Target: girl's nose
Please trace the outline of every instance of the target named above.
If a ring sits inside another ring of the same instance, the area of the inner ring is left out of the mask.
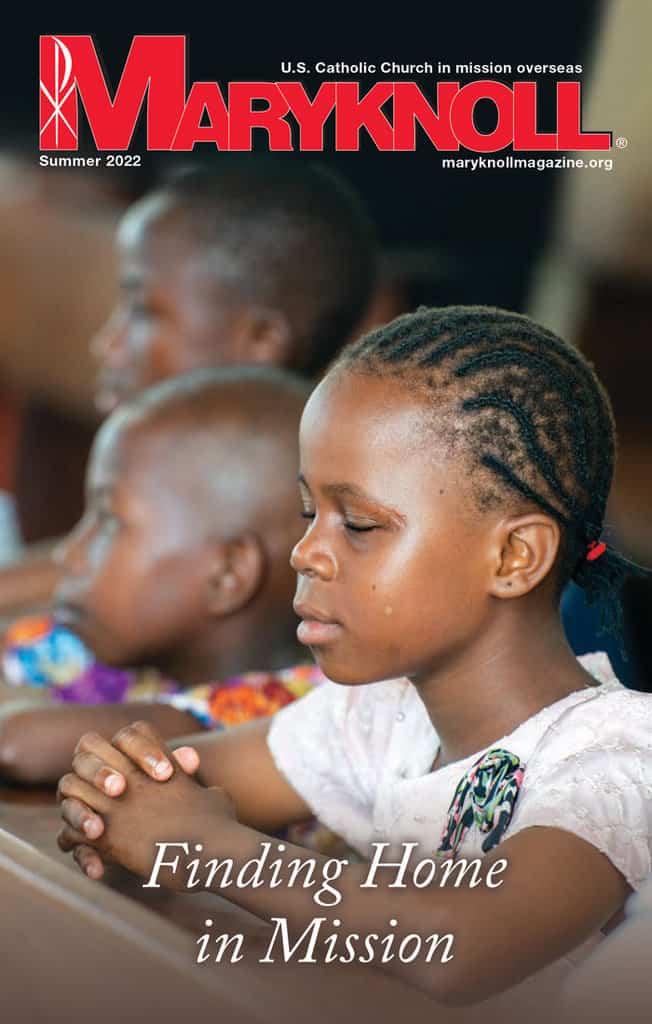
[[[292,567],[298,574],[311,577],[315,576],[327,581],[334,578],[337,570],[335,558],[323,539],[319,537],[313,524],[295,546],[291,554],[290,563]]]

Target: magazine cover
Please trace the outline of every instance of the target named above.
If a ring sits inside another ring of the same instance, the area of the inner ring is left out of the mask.
[[[652,420],[650,410],[652,83],[648,50],[652,13],[645,4],[589,0],[571,5],[402,11],[357,30],[339,14],[305,10],[294,20],[254,11],[104,20],[32,17],[5,38],[0,187],[0,994],[7,1020],[305,1021],[512,1021],[638,1024],[651,1018],[652,882]]]

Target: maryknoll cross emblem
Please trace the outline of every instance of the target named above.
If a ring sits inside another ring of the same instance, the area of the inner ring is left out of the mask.
[[[88,35],[60,35],[40,36],[39,117],[40,150],[78,150],[79,108],[83,110],[84,120],[98,150],[128,150],[142,109],[146,110],[147,145],[149,149],[166,150],[171,148],[186,101],[186,61],[184,36],[134,36],[115,88],[107,83],[92,37]]]
[[[77,103],[75,91],[76,83],[73,73],[73,63],[71,51],[60,39],[54,36],[45,36],[41,38],[40,53],[40,149],[74,149],[77,145]]]

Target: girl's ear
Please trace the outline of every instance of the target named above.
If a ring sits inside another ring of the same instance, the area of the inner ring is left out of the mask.
[[[266,563],[265,553],[259,538],[254,534],[249,532],[229,542],[221,542],[215,546],[213,565],[207,581],[206,600],[207,611],[211,616],[220,617],[232,614],[246,607],[258,593],[264,580]]]
[[[497,555],[489,593],[500,598],[509,598],[522,596],[532,590],[546,578],[555,565],[561,538],[560,527],[556,521],[540,512],[504,520],[500,525],[497,543]]]

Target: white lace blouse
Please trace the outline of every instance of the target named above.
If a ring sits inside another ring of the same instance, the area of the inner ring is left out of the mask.
[[[449,807],[458,783],[484,751],[431,772],[439,740],[417,690],[406,680],[393,680],[366,686],[348,687],[328,682],[276,714],[267,740],[276,764],[320,820],[367,858],[374,842],[418,842],[420,856],[429,856],[438,848],[447,822]],[[634,890],[652,870],[652,696],[627,690],[615,677],[606,654],[596,653],[578,659],[601,685],[581,689],[545,708],[485,749],[501,748],[517,756],[527,768],[504,839],[529,826],[553,826],[574,833],[605,853]],[[460,856],[481,856],[484,835],[472,826],[456,849]]]

